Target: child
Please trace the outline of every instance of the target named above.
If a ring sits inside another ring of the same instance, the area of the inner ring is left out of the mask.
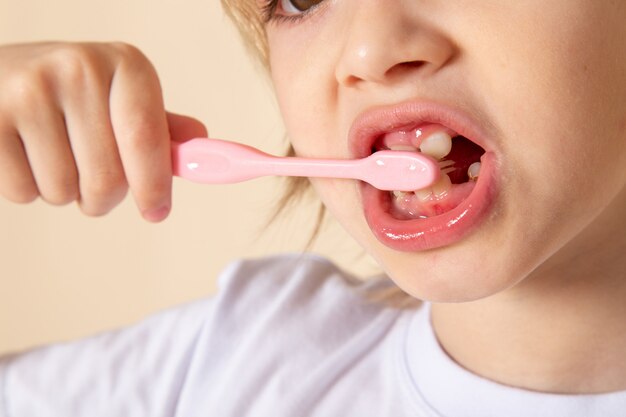
[[[310,181],[327,208],[383,268],[389,278],[359,282],[321,258],[279,256],[235,263],[220,276],[220,291],[214,298],[165,312],[131,328],[4,358],[0,363],[0,416],[470,416],[623,416],[626,403],[626,133],[626,3],[620,1],[554,0],[550,2],[502,0],[411,1],[381,0],[229,0],[224,3],[271,74],[293,148],[298,155],[329,158],[360,158],[380,149],[418,149],[441,160],[443,178],[430,188],[412,193],[384,192],[355,181],[316,179]],[[24,203],[39,196],[53,203],[77,200],[87,214],[104,214],[119,202],[127,183],[145,219],[160,222],[169,212],[171,171],[168,142],[205,134],[202,124],[185,117],[165,113],[153,67],[137,49],[123,44],[37,44],[0,48],[0,88],[13,104],[0,113],[0,192],[10,200]],[[372,299],[393,290],[392,281],[419,303],[378,302]],[[54,132],[49,143],[35,143],[38,129]],[[88,143],[80,139],[95,127],[100,136]],[[55,58],[69,65],[50,66]]]

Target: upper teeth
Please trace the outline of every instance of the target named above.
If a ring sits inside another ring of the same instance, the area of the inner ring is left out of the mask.
[[[438,159],[442,159],[450,153],[452,146],[452,139],[450,135],[445,132],[435,132],[423,140],[420,145],[420,151],[431,156]]]

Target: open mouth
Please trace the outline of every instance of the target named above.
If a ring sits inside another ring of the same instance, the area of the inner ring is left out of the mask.
[[[430,102],[408,102],[397,105],[375,108],[360,115],[354,122],[350,132],[350,148],[354,158],[362,158],[380,150],[388,150],[422,152],[437,160],[442,174],[440,180],[428,188],[410,192],[382,191],[362,182],[359,187],[363,204],[364,216],[372,232],[380,242],[393,249],[404,251],[421,251],[449,245],[463,239],[482,225],[495,205],[498,187],[496,171],[499,165],[494,149],[495,144],[481,127],[465,114],[444,105]]]
[[[422,127],[403,129],[381,135],[375,141],[371,151],[390,150],[420,152],[430,156],[437,160],[441,170],[441,178],[429,188],[408,192],[398,191],[388,192],[390,214],[399,220],[418,219],[423,219],[443,214],[455,208],[470,195],[480,174],[482,155],[486,152],[483,148],[465,137],[442,125],[433,124]]]

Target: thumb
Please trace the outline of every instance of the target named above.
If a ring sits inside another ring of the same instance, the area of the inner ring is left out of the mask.
[[[208,131],[202,122],[194,118],[169,112],[166,113],[171,141],[182,142],[198,137],[208,137]]]

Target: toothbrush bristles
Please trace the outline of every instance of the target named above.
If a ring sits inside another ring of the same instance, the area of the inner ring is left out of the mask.
[[[451,160],[442,160],[444,161],[439,161],[438,164],[440,168],[446,168],[455,164],[455,161]]]

